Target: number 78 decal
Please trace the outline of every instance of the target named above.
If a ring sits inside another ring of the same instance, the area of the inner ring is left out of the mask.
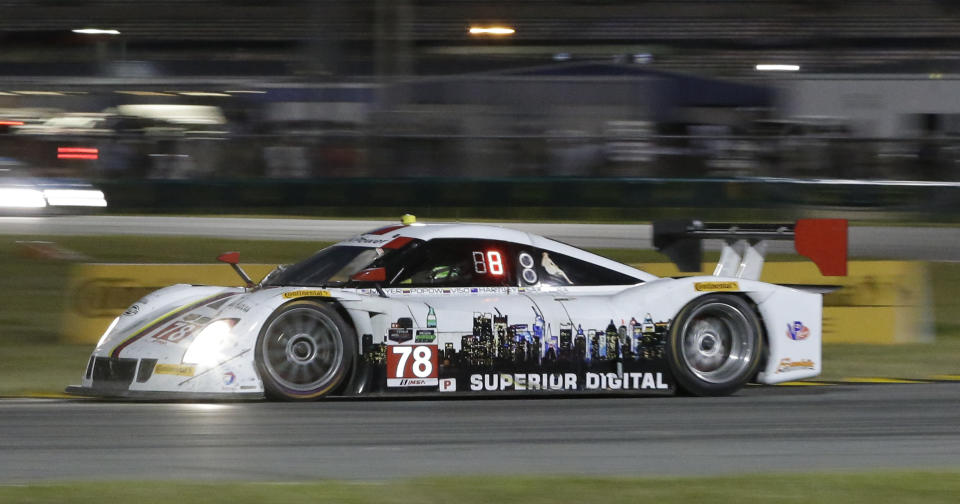
[[[387,387],[438,386],[438,358],[437,345],[390,345],[387,351]]]

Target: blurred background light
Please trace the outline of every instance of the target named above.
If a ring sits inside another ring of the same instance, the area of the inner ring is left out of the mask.
[[[42,208],[47,206],[47,203],[42,192],[38,190],[26,188],[20,188],[0,187],[0,207],[11,208]]]
[[[799,71],[801,66],[793,64],[757,64],[754,68],[758,71]]]
[[[20,90],[16,91],[13,91],[13,93],[23,95],[48,96],[62,96],[65,94],[60,91],[53,91],[31,90]]]
[[[91,35],[120,35],[119,31],[115,29],[108,29],[86,28],[81,29],[75,29],[71,30],[73,33]]]
[[[102,191],[90,189],[47,189],[42,192],[49,206],[86,207],[107,207],[107,202]]]
[[[136,91],[118,90],[114,93],[121,94],[137,96],[165,96],[169,97],[176,96],[175,94],[153,91]]]
[[[99,150],[96,148],[74,147],[57,147],[57,159],[74,159],[95,160],[99,158]]]
[[[214,92],[198,91],[184,91],[178,93],[184,96],[203,97],[229,97],[232,95],[225,93]]]
[[[515,33],[515,29],[510,27],[498,26],[482,27],[476,26],[478,27],[470,27],[469,32],[472,35],[491,35],[500,36],[511,35]]]

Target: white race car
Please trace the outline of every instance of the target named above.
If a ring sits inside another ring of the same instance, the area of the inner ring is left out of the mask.
[[[463,224],[420,224],[410,223],[373,230],[324,249],[297,264],[278,268],[255,285],[237,264],[237,253],[221,255],[246,280],[247,288],[178,284],[153,292],[129,307],[105,332],[89,360],[81,385],[68,387],[66,392],[89,396],[158,399],[255,399],[310,400],[332,395],[394,394],[679,393],[698,395],[729,395],[750,381],[769,384],[817,376],[821,369],[821,293],[801,286],[781,286],[758,281],[767,239],[795,239],[797,251],[813,259],[826,275],[846,274],[846,220],[802,220],[793,225],[719,226],[692,221],[655,224],[654,243],[681,264],[699,265],[700,242],[707,237],[725,241],[714,276],[663,278],[544,237],[494,226]]]

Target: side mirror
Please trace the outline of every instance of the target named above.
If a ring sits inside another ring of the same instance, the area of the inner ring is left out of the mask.
[[[254,282],[250,278],[242,269],[238,264],[239,262],[239,252],[233,251],[235,252],[228,252],[221,254],[217,257],[218,261],[229,264],[241,278],[249,289],[255,286]]]
[[[371,268],[365,269],[351,276],[352,281],[364,283],[378,283],[386,281],[386,270],[382,267],[377,268]]]
[[[233,265],[239,264],[239,252],[233,252],[227,252],[220,254],[217,258],[218,261]]]

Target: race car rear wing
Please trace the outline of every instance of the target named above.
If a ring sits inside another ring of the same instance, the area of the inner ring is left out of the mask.
[[[702,260],[702,240],[717,239],[724,241],[719,261],[712,275],[759,280],[767,248],[766,240],[793,240],[797,253],[810,258],[824,276],[845,276],[847,272],[847,219],[801,219],[792,224],[709,224],[696,220],[653,222],[653,243],[655,248],[669,256],[681,271],[700,271]]]

